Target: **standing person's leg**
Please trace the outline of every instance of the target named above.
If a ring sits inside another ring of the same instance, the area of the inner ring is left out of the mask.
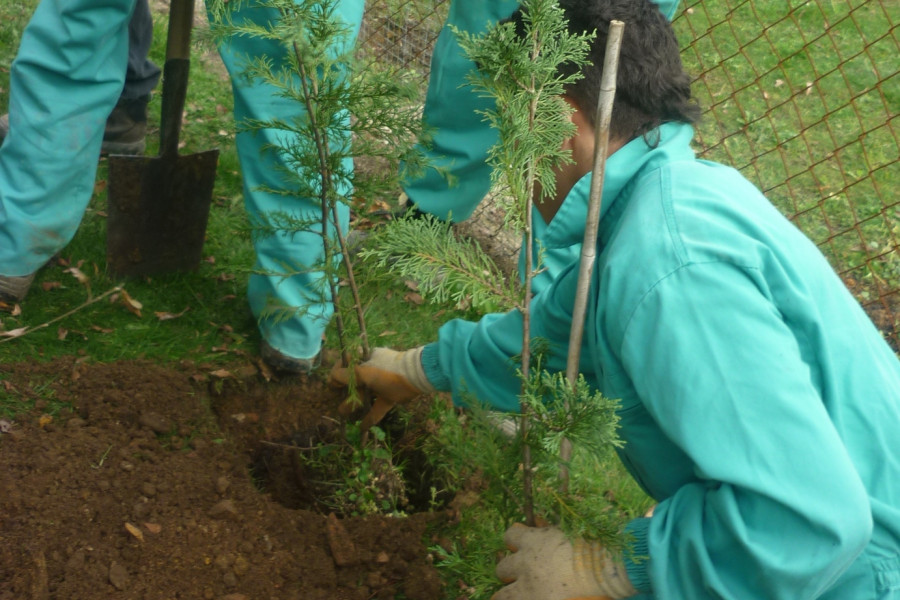
[[[157,85],[161,74],[160,68],[148,57],[153,38],[153,22],[148,0],[137,0],[129,25],[128,61],[123,90],[120,98],[107,121],[101,152],[105,154],[143,154],[146,144],[147,108],[151,93]]]
[[[148,58],[153,39],[153,22],[149,4],[149,0],[137,0],[133,14],[129,24],[128,60],[124,86],[122,91],[121,98],[130,100],[148,97],[155,88],[160,78],[161,72],[160,68]]]
[[[257,259],[249,282],[248,298],[251,309],[258,321],[263,340],[262,357],[275,367],[296,372],[307,372],[314,366],[321,348],[322,337],[334,310],[319,267],[325,254],[320,229],[302,232],[286,231],[253,236]],[[240,36],[227,40],[219,50],[232,78],[235,104],[235,119],[239,129],[236,142],[244,183],[245,205],[252,222],[265,222],[265,216],[279,213],[304,221],[320,221],[321,207],[318,199],[262,191],[260,187],[276,190],[286,189],[285,170],[295,170],[288,157],[271,149],[285,144],[289,132],[273,129],[240,132],[241,124],[249,119],[261,121],[276,119],[289,121],[305,114],[305,109],[297,102],[281,97],[272,85],[255,81],[249,84],[242,75],[246,60],[266,56],[277,67],[287,61],[283,44],[276,40],[264,40],[258,37]],[[361,23],[364,0],[346,0],[338,3],[336,14],[353,29],[354,39]],[[249,5],[233,16],[237,23],[246,18],[262,23],[279,19],[277,12]],[[284,307],[301,309],[288,319],[267,316],[266,308]],[[349,219],[349,207],[340,206],[340,226],[346,231]],[[286,268],[298,273],[287,276]]]
[[[10,72],[9,132],[0,149],[0,295],[17,302],[23,298],[35,272],[70,241],[76,231],[92,193],[105,122],[122,90],[126,63],[128,37],[127,26],[136,0],[121,0],[98,3],[92,0],[42,0],[25,30]]]
[[[518,6],[517,0],[451,0],[447,19],[437,40],[432,57],[430,77],[426,96],[423,119],[433,131],[432,147],[425,152],[435,165],[444,169],[451,175],[452,182],[436,170],[428,169],[421,177],[403,182],[403,188],[412,203],[421,211],[435,216],[440,219],[458,222],[468,218],[490,189],[491,168],[486,162],[488,150],[497,140],[497,134],[478,112],[492,108],[493,101],[478,95],[466,81],[467,75],[476,68],[474,63],[465,56],[450,26],[474,34],[482,33],[491,25],[511,15]]]

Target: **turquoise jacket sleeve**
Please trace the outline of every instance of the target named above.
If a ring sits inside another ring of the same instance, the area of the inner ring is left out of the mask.
[[[498,410],[517,412],[519,405],[518,393],[522,386],[517,374],[518,364],[513,360],[522,353],[522,315],[517,309],[507,313],[486,315],[478,323],[455,319],[440,328],[438,341],[425,347],[422,360],[426,375],[437,389],[452,391],[454,402],[465,405],[472,396]],[[546,368],[551,371],[565,371],[569,334],[572,317],[572,301],[577,281],[577,262],[566,267],[553,283],[532,299],[533,316],[531,334],[532,338],[542,338],[549,342],[548,354],[544,358]],[[586,353],[582,352],[581,373],[590,379],[592,371],[591,363],[585,359]]]

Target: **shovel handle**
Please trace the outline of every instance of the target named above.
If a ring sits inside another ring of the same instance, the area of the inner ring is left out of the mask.
[[[160,138],[160,156],[177,154],[182,118],[186,95],[190,60],[190,41],[194,7],[194,0],[171,0],[167,35],[166,58],[163,73],[162,100]]]

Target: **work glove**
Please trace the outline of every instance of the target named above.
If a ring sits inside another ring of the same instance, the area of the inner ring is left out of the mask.
[[[510,583],[493,596],[491,600],[617,600],[636,595],[637,591],[628,579],[621,559],[612,555],[599,544],[581,539],[570,541],[562,531],[555,527],[531,528],[521,524],[515,524],[505,532],[504,541],[514,553],[501,560],[496,569],[497,576],[505,583]]]
[[[372,392],[374,399],[372,408],[363,420],[362,429],[366,430],[380,421],[388,411],[396,405],[404,403],[424,394],[432,394],[438,392],[426,377],[421,360],[422,346],[405,351],[397,351],[387,348],[375,348],[372,352],[369,360],[355,366],[356,384]],[[336,366],[331,373],[332,384],[347,385],[349,381],[349,371],[347,367]]]

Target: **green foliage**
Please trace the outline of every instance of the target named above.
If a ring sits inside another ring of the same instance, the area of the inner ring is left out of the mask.
[[[465,533],[446,540],[443,545],[437,545],[429,548],[436,558],[435,563],[447,584],[447,589],[453,592],[446,597],[473,600],[488,600],[502,586],[495,574],[497,560],[506,550],[502,540],[505,531],[498,519],[486,518],[483,512],[463,510],[459,516],[458,530]]]
[[[320,492],[317,496],[318,501],[339,514],[349,516],[363,516],[377,514],[402,515],[402,509],[407,504],[406,489],[401,467],[394,464],[393,454],[386,433],[378,427],[372,427],[369,432],[369,442],[365,445],[361,444],[361,434],[358,424],[348,426],[345,440],[331,443],[321,443],[309,451],[298,451],[298,456],[311,476],[312,483]]]
[[[25,389],[17,389],[11,386],[8,387],[0,380],[0,417],[15,418],[18,414],[30,411],[39,401],[43,406],[42,413],[48,415],[55,416],[61,412],[72,408],[71,403],[59,400],[56,396],[56,392],[53,386],[57,379],[54,375],[41,380],[31,380]]]
[[[626,516],[603,497],[595,469],[612,447],[618,445],[616,403],[593,391],[583,377],[571,383],[563,373],[549,373],[541,368],[543,342],[531,339],[527,326],[523,331],[523,355],[517,358],[521,383],[520,416],[497,414],[479,403],[488,399],[471,399],[469,413],[463,418],[445,414],[436,437],[447,471],[476,488],[481,500],[463,512],[468,518],[460,520],[467,551],[477,548],[498,549],[499,533],[514,522],[535,518],[560,526],[568,535],[594,539],[613,549],[625,547],[621,532]],[[563,143],[575,133],[569,105],[562,98],[566,86],[581,76],[578,68],[570,76],[559,73],[561,64],[584,65],[592,35],[569,35],[565,16],[555,0],[525,0],[521,32],[512,23],[500,24],[479,37],[458,32],[461,46],[481,69],[471,80],[477,89],[496,100],[496,109],[485,113],[486,119],[499,131],[499,141],[490,152],[495,184],[504,185],[509,196],[507,224],[525,232],[525,248],[532,248],[531,213],[537,189],[546,197],[555,195],[557,168],[572,160]],[[441,566],[472,586],[472,597],[487,597],[500,583],[488,575],[496,560],[495,552],[462,557],[463,549],[443,548]],[[518,290],[514,305],[526,315],[530,309],[530,280],[537,268],[527,261],[524,288]],[[397,268],[431,266],[437,261],[418,258]],[[568,440],[575,450],[568,460],[562,459],[561,446]],[[443,286],[447,277],[435,276],[428,280],[431,287]],[[470,539],[486,531],[493,539]],[[434,272],[446,274],[446,265]],[[426,255],[432,248],[422,245]]]
[[[511,524],[522,520],[523,479],[522,448],[526,442],[532,451],[535,511],[542,519],[559,526],[571,537],[584,537],[597,540],[609,548],[627,550],[628,541],[620,533],[627,520],[642,515],[652,502],[626,473],[612,449],[617,445],[615,412],[617,403],[592,392],[582,378],[574,393],[562,376],[544,373],[529,395],[530,411],[527,440],[520,435],[520,415],[497,413],[471,399],[465,413],[436,404],[432,419],[437,423],[436,434],[425,449],[449,488],[462,500],[458,521],[450,535],[452,543],[433,549],[439,558],[438,564],[448,581],[459,581],[467,587],[467,599],[489,598],[501,585],[494,575],[498,555],[504,551],[502,534]],[[568,465],[570,484],[566,492],[559,491],[560,463],[558,449],[562,436],[574,441],[574,453]],[[561,391],[561,397],[547,396],[538,399],[539,386],[544,392]],[[561,403],[569,399],[568,408]]]
[[[508,278],[474,240],[456,237],[449,224],[428,216],[423,218],[409,218],[399,219],[374,232],[366,246],[359,254],[362,259],[372,261],[379,267],[417,282],[419,291],[433,302],[439,304],[451,302],[458,306],[470,306],[478,311],[493,312],[506,310],[518,304],[521,293],[517,281]]]
[[[508,191],[507,217],[518,230],[526,229],[526,212],[532,200],[532,189],[537,183],[546,198],[556,193],[555,168],[571,162],[570,154],[563,150],[563,142],[574,134],[575,128],[570,119],[573,110],[562,98],[566,85],[581,77],[577,68],[571,75],[560,74],[559,65],[566,63],[579,66],[586,62],[591,35],[569,35],[564,15],[556,0],[527,0],[522,3],[524,33],[517,34],[513,23],[501,24],[478,36],[458,31],[460,45],[480,69],[470,79],[475,89],[496,100],[496,109],[484,112],[485,117],[498,132],[500,141],[490,150],[489,161],[494,167],[493,176],[495,183]]]

